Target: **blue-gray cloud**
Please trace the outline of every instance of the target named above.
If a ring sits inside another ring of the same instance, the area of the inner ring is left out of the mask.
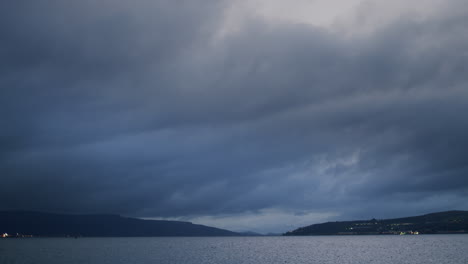
[[[1,208],[85,213],[102,212],[151,217],[209,216],[271,210],[294,212],[336,212],[343,217],[382,217],[457,208],[467,210],[468,185],[467,148],[468,120],[463,116],[468,109],[468,16],[463,12],[446,12],[420,20],[407,17],[378,28],[370,34],[346,37],[326,29],[283,22],[274,24],[252,17],[240,30],[218,37],[226,5],[221,1],[134,1],[83,1],[71,4],[46,0],[3,3],[0,9],[0,86],[0,172],[2,176]],[[452,1],[454,11],[459,2]]]

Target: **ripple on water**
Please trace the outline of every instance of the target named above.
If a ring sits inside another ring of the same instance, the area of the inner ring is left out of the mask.
[[[8,239],[0,239],[0,264],[36,264],[41,263],[54,264],[97,263],[101,264],[110,263],[114,264],[127,263],[175,263],[198,264],[202,263],[213,264],[230,264],[249,263],[262,264],[283,263],[358,264],[365,263],[388,264],[398,263],[419,264],[441,264],[446,263],[461,264],[468,263],[468,235],[430,235],[408,236],[323,236],[301,237],[239,237],[141,238],[82,238],[78,239],[56,238]]]

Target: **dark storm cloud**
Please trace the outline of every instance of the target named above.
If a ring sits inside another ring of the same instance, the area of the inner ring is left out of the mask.
[[[60,1],[17,1],[0,7],[0,75],[1,95],[0,168],[3,190],[0,194],[1,208],[69,212],[101,212],[153,217],[230,214],[273,208],[294,212],[339,212],[344,217],[392,216],[446,209],[467,209],[468,184],[467,149],[468,120],[464,115],[468,109],[468,19],[464,12],[443,14],[422,20],[405,17],[368,35],[348,38],[309,25],[271,24],[253,18],[239,31],[219,37],[225,6],[222,1],[82,1],[73,4]]]

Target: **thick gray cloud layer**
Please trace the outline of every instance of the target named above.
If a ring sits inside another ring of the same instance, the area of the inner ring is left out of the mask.
[[[274,209],[298,215],[310,212],[332,212],[340,218],[385,217],[452,209],[468,209],[468,140],[468,14],[460,1],[448,1],[447,9],[425,18],[404,16],[367,34],[346,36],[325,28],[283,22],[273,23],[250,16],[239,30],[220,35],[227,5],[221,1],[90,1],[68,2],[44,1],[12,1],[0,5],[0,172],[3,190],[0,194],[0,208],[82,213],[102,212],[147,217],[178,217],[232,215]]]

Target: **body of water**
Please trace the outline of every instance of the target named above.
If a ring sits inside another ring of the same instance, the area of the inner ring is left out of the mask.
[[[167,263],[188,264],[215,263],[237,264],[244,263],[267,264],[282,263],[359,264],[368,263],[387,264],[402,263],[441,264],[446,263],[461,264],[468,263],[468,235],[437,235],[397,236],[390,235],[386,236],[322,236],[300,237],[208,237],[172,238],[166,237],[144,238],[44,238],[14,239],[0,239],[0,264],[37,264],[41,263],[54,264],[73,264],[77,263],[98,264],[126,264],[149,263],[162,264]]]

